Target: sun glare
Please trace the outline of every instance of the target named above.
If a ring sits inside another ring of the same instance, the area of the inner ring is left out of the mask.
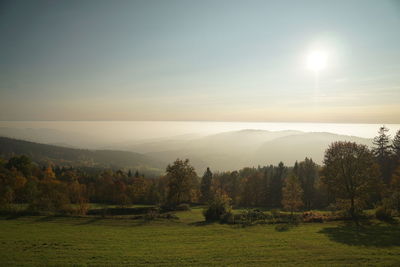
[[[327,56],[326,52],[320,50],[317,50],[310,52],[307,58],[307,68],[313,71],[317,72],[325,68],[326,66],[327,60]]]

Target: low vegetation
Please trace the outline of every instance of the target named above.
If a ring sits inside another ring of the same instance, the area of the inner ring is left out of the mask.
[[[71,265],[84,266],[88,265],[137,266],[152,265],[161,266],[234,266],[241,265],[245,266],[310,265],[335,266],[352,265],[356,266],[367,265],[395,266],[399,264],[400,246],[400,226],[372,220],[368,225],[355,226],[339,221],[319,223],[306,223],[295,226],[286,223],[272,224],[255,224],[251,227],[214,223],[203,224],[203,207],[194,207],[189,211],[180,211],[175,214],[180,219],[148,218],[131,219],[139,215],[102,217],[96,216],[74,217],[46,216],[0,217],[0,261],[2,266],[34,266],[55,265],[60,266]],[[236,215],[244,210],[232,210]],[[271,212],[262,212],[271,216]]]

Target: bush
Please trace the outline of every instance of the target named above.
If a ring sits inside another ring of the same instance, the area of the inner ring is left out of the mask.
[[[375,212],[375,216],[378,220],[385,221],[389,221],[393,220],[392,211],[391,209],[384,206],[381,206],[377,208]]]
[[[179,219],[175,214],[171,213],[160,213],[156,210],[155,209],[151,210],[143,216],[133,217],[137,219],[142,218],[147,221],[150,221],[158,219],[179,220],[177,219]]]
[[[302,217],[303,222],[311,223],[312,222],[317,222],[321,223],[324,222],[326,216],[320,213],[311,211],[306,211],[308,212],[303,212]]]
[[[234,224],[235,222],[234,214],[230,211],[226,213],[221,217],[220,222],[223,223],[230,224]]]
[[[231,212],[230,200],[228,196],[224,194],[219,194],[214,197],[214,198],[208,205],[207,207],[203,212],[204,217],[207,222],[215,221],[219,221],[221,222],[225,221],[229,219],[232,219],[233,215],[229,215]]]
[[[235,217],[235,223],[241,224],[244,226],[248,226],[258,224],[263,224],[267,223],[267,220],[271,217],[257,209],[252,209],[254,210],[249,209],[240,214]]]

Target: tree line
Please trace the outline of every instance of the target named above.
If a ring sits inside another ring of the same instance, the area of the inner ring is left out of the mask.
[[[356,219],[363,209],[380,205],[383,210],[400,211],[400,129],[392,140],[387,133],[388,129],[382,126],[374,140],[372,150],[366,146],[350,142],[334,142],[326,150],[322,167],[308,157],[290,167],[281,162],[276,166],[270,165],[241,169],[237,171],[213,172],[209,167],[200,178],[189,160],[178,159],[166,167],[166,174],[157,178],[147,178],[138,171],[82,168],[52,165],[38,166],[25,155],[15,156],[7,160],[0,160],[0,205],[3,210],[11,207],[15,204],[26,204],[28,210],[37,211],[85,214],[88,209],[88,203],[112,204],[122,206],[133,204],[156,204],[173,210],[184,204],[205,204],[218,207],[215,203],[226,203],[238,207],[251,207],[282,208],[292,212],[300,209],[306,210],[330,208],[346,210],[351,217]]]

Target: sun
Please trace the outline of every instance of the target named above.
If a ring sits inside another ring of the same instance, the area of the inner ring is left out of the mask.
[[[306,64],[308,69],[312,70],[313,71],[318,72],[326,68],[327,60],[327,54],[325,51],[319,50],[315,50],[313,51],[312,51],[308,54]]]

